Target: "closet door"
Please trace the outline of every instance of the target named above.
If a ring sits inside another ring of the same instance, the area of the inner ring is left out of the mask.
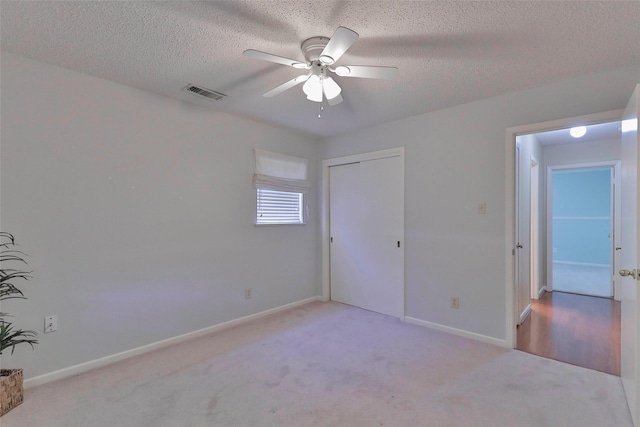
[[[331,299],[340,302],[400,318],[404,317],[404,170],[403,159],[399,156],[391,157],[330,167],[330,233]]]

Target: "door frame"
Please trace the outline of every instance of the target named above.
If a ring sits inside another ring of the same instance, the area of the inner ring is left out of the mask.
[[[322,267],[322,301],[326,302],[330,300],[330,281],[331,277],[330,270],[330,226],[329,222],[330,218],[329,201],[330,200],[329,187],[330,167],[354,163],[387,158],[392,157],[401,157],[401,171],[404,178],[405,172],[405,147],[396,147],[396,148],[351,155],[328,159],[322,161],[322,180],[321,205]],[[404,251],[405,244],[402,244],[402,250]],[[405,242],[403,230],[402,240]]]
[[[547,290],[551,291],[554,289],[552,276],[553,252],[553,223],[552,219],[553,209],[553,171],[572,169],[583,169],[603,167],[610,167],[613,174],[611,181],[612,191],[610,204],[611,226],[610,255],[611,253],[611,277],[612,295],[615,301],[620,301],[620,297],[619,284],[614,280],[616,268],[619,262],[616,256],[615,246],[618,241],[618,232],[620,228],[620,187],[619,183],[621,170],[621,160],[613,160],[609,161],[604,161],[547,166],[546,175],[546,216],[547,220],[546,237],[546,254],[547,272],[546,276]]]
[[[517,309],[515,286],[515,252],[516,248],[515,233],[516,192],[515,183],[515,158],[516,136],[530,134],[582,125],[589,125],[621,120],[624,109],[619,109],[604,112],[543,122],[507,128],[505,132],[505,249],[504,253],[505,261],[505,300],[506,308],[505,312],[506,330],[505,342],[507,348],[516,348],[517,342],[517,330],[516,325],[521,313],[516,313]]]
[[[530,156],[530,189],[529,193],[530,197],[529,211],[530,234],[529,238],[530,274],[530,299],[539,299],[543,290],[540,284],[540,278],[541,274],[540,265],[540,205],[540,161],[533,156]]]

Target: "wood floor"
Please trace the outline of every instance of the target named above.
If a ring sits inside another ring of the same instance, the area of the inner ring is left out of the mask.
[[[526,352],[619,376],[620,372],[620,302],[607,298],[593,297],[560,292],[546,292],[541,299],[531,301],[532,312],[518,329],[517,336],[517,348]]]

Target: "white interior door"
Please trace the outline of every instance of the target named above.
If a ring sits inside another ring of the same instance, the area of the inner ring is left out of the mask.
[[[516,230],[517,230],[515,251],[517,266],[517,275],[516,279],[517,285],[517,314],[518,324],[523,323],[530,311],[531,285],[531,247],[530,243],[531,223],[531,161],[527,147],[519,144],[516,148],[516,166],[517,174],[516,201],[517,205],[516,210],[517,221]]]
[[[516,216],[515,223],[515,237],[516,245],[513,251],[513,255],[515,256],[515,269],[514,273],[515,281],[515,298],[516,302],[515,307],[516,312],[514,318],[517,319],[517,325],[519,325],[523,322],[523,318],[522,314],[526,308],[521,305],[521,290],[522,284],[520,258],[522,248],[520,234],[521,224],[521,217],[520,213],[522,208],[520,204],[520,195],[521,191],[520,184],[520,148],[519,143],[516,143],[515,182],[515,205],[516,207],[515,212]]]
[[[403,159],[398,156],[330,167],[329,183],[330,265],[331,299],[340,302],[400,318],[404,317],[404,172]]]
[[[638,183],[639,144],[637,128],[638,124],[638,111],[640,99],[640,85],[637,85],[623,116],[621,183],[621,202],[620,269],[618,273],[621,277],[621,376],[629,406],[635,425],[640,427],[640,352],[638,347],[640,342],[639,308],[640,300],[638,296],[638,271],[640,267],[640,261],[638,249],[640,242],[640,231],[638,211],[638,191],[640,187]],[[635,130],[624,130],[635,127]]]

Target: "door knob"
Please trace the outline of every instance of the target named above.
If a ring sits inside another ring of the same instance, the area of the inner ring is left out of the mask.
[[[518,249],[522,249],[523,247],[523,245],[519,243],[516,245],[517,250]]]
[[[637,270],[629,270],[623,269],[619,271],[620,276],[625,277],[630,276],[636,279],[638,278],[637,273],[638,273]]]

